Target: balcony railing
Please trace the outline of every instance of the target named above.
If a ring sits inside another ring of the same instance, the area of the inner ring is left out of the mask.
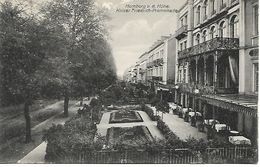
[[[238,50],[239,48],[239,39],[235,38],[228,38],[216,37],[216,38],[206,41],[202,43],[178,52],[178,58],[181,59],[191,56],[192,56],[205,53],[208,52],[219,50]]]
[[[176,39],[180,39],[186,36],[187,35],[187,31],[188,27],[189,26],[185,25],[183,26],[176,31]]]
[[[235,2],[239,0],[231,0],[231,4],[235,3]]]
[[[183,83],[179,83],[179,88],[181,92],[191,93],[193,94],[196,88],[197,89],[199,90],[199,94],[205,94],[203,95],[210,94],[231,94],[238,93],[238,89],[236,88],[223,88],[211,86],[207,86],[199,84]]]

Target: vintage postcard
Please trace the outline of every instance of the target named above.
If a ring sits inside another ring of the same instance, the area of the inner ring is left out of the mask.
[[[149,164],[258,164],[258,102],[259,80],[259,25],[259,0],[0,0],[0,164]]]

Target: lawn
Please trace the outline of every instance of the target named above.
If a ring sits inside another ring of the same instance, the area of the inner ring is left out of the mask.
[[[24,156],[32,150],[42,142],[42,131],[36,131],[38,132],[32,130],[32,136],[33,140],[31,143],[25,144],[24,141],[25,131],[24,133],[25,127],[25,122],[23,114],[23,108],[22,104],[17,106],[14,106],[2,108],[3,110],[0,111],[0,126],[2,130],[0,133],[0,150],[3,154],[0,154],[0,163],[15,163]],[[31,107],[31,122],[32,128],[37,125],[49,118],[55,115],[62,113],[63,109],[63,101],[59,102],[56,100],[39,100],[34,103]],[[76,102],[74,101],[70,101],[70,106]],[[44,108],[49,105],[51,107]]]
[[[139,113],[133,110],[125,109],[121,109],[120,111],[114,112],[110,114],[110,118],[109,123],[121,123],[138,122],[143,122],[143,121]]]
[[[146,126],[135,126],[133,127],[125,127],[127,128],[115,127],[109,128],[107,131],[107,137],[108,145],[112,146],[118,144],[126,146],[130,148],[134,147],[138,147],[145,144],[150,142],[154,140],[150,132]]]

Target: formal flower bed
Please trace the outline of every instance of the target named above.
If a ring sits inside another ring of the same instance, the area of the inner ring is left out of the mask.
[[[116,149],[120,149],[117,147],[130,148],[137,148],[153,141],[154,140],[150,132],[146,126],[136,126],[132,127],[125,127],[127,128],[115,127],[109,128],[107,131],[107,141],[109,146],[111,146]]]
[[[133,110],[127,109],[128,108],[124,109],[119,110],[121,111],[114,112],[110,114],[110,118],[109,123],[121,123],[138,122],[143,122],[143,121],[139,113]]]

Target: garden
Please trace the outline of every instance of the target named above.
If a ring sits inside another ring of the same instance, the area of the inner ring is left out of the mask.
[[[80,113],[72,119],[66,122],[65,125],[55,125],[44,133],[44,141],[48,142],[46,153],[46,161],[54,163],[221,163],[229,163],[249,161],[254,164],[257,154],[253,152],[253,149],[244,147],[240,148],[229,147],[222,142],[214,140],[208,141],[202,139],[198,140],[193,138],[189,138],[184,141],[174,134],[160,116],[155,116],[151,108],[144,104],[118,107],[118,111],[111,113],[109,123],[143,122],[142,118],[136,110],[143,110],[153,121],[157,121],[157,127],[166,139],[160,140],[154,139],[146,126],[122,127],[111,127],[107,129],[106,136],[100,136],[97,132],[97,124],[101,118],[98,113],[102,113],[110,110],[100,112],[103,108],[102,100],[99,98],[90,103],[90,109],[93,115],[97,115],[94,120],[89,116],[89,112],[85,113]],[[157,110],[165,111],[169,108],[163,101],[158,101],[155,105]]]
[[[121,109],[120,111],[114,112],[110,114],[110,118],[109,123],[121,123],[138,122],[143,122],[143,121],[139,113],[133,110],[125,109]]]
[[[119,127],[112,127],[107,130],[107,140],[108,144],[110,147],[114,147],[115,149],[119,146],[120,148],[120,146],[126,149],[128,149],[137,148],[154,140],[150,132],[146,126],[136,126],[132,127],[127,127],[123,128]]]

